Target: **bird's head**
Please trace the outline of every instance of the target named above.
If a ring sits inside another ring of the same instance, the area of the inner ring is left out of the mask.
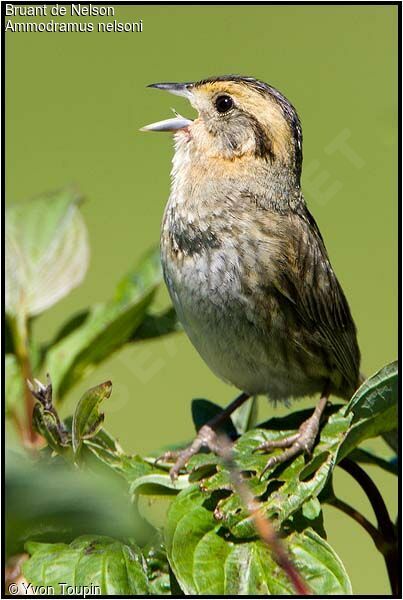
[[[293,169],[299,180],[302,160],[302,133],[299,118],[293,106],[280,92],[265,83],[252,77],[228,76],[215,77],[192,83],[159,83],[148,86],[186,97],[198,112],[198,117],[193,121],[178,115],[174,118],[151,124],[141,129],[145,131],[169,131],[177,133],[177,139],[193,144],[198,151],[210,157],[232,160],[246,156],[252,156],[271,163],[282,163]]]

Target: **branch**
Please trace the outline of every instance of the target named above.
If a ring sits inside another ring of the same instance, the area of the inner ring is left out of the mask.
[[[382,554],[384,558],[392,591],[393,594],[400,595],[399,558],[398,554],[396,528],[390,518],[386,505],[378,489],[375,484],[366,472],[356,463],[348,458],[344,458],[338,465],[354,478],[363,490],[368,498],[376,517],[378,526],[378,542],[375,542],[377,547]]]
[[[221,436],[217,445],[217,452],[224,462],[229,471],[234,488],[239,495],[253,520],[257,532],[264,543],[270,548],[274,559],[287,575],[294,587],[296,594],[301,595],[311,595],[311,591],[306,583],[292,562],[272,523],[262,515],[259,504],[257,503],[245,481],[236,466],[233,459],[230,441],[225,436]]]
[[[363,527],[372,538],[374,542],[376,547],[381,551],[382,546],[384,542],[383,538],[379,531],[362,514],[350,505],[337,497],[333,497],[333,498],[325,500],[328,504],[340,510],[355,520],[359,524]]]
[[[384,534],[387,539],[395,539],[395,529],[390,517],[384,501],[378,489],[375,484],[366,472],[356,463],[348,458],[344,458],[338,465],[351,475],[357,482],[365,492],[370,502],[375,514],[377,521],[379,530]]]
[[[29,390],[26,385],[26,381],[32,379],[32,371],[29,354],[28,341],[28,327],[25,315],[21,314],[11,321],[11,328],[15,350],[16,357],[20,367],[23,385],[25,409],[25,418],[23,424],[20,420],[19,422],[22,427],[17,426],[17,429],[21,436],[24,446],[31,448],[38,446],[41,442],[41,438],[33,428],[32,420],[34,404],[35,403]],[[14,418],[15,425],[17,424]]]

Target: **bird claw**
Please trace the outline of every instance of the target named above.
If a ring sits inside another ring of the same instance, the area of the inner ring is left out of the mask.
[[[261,444],[256,450],[269,450],[275,448],[286,448],[283,452],[269,458],[260,476],[260,480],[267,471],[280,464],[284,463],[302,453],[311,456],[312,452],[319,429],[319,421],[313,415],[301,424],[297,433],[286,437],[280,440],[270,440]]]
[[[283,448],[288,447],[298,439],[299,433],[294,434],[281,439],[275,440],[267,440],[254,449],[254,453],[255,452],[263,450],[266,451],[271,450],[275,448]]]
[[[171,462],[176,461],[180,453],[180,451],[166,451],[161,455],[156,458],[154,462],[154,466],[158,466],[158,464],[162,462],[166,463],[170,463]]]
[[[212,428],[208,425],[201,427],[192,443],[186,448],[180,451],[174,451],[168,452],[158,458],[156,462],[163,459],[170,460],[175,460],[175,463],[169,472],[172,482],[176,481],[180,473],[186,466],[190,459],[202,449],[200,448],[207,448],[211,451],[216,453],[218,446],[218,439],[216,434]]]

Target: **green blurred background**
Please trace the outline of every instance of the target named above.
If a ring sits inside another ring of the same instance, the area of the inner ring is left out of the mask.
[[[302,121],[305,138],[303,188],[308,203],[324,235],[333,265],[349,300],[358,327],[364,373],[370,374],[397,356],[397,6],[239,6],[126,6],[114,5],[117,21],[128,22],[143,20],[143,33],[6,33],[6,166],[7,202],[19,202],[72,183],[87,197],[83,210],[89,230],[92,258],[89,272],[83,285],[36,321],[36,333],[41,340],[48,340],[72,312],[109,297],[121,276],[130,269],[146,248],[158,243],[161,218],[169,192],[172,141],[168,134],[145,134],[138,131],[143,124],[169,117],[171,105],[189,117],[193,112],[185,100],[145,88],[148,83],[163,81],[189,81],[212,75],[232,73],[254,75],[279,88],[295,104]],[[191,397],[205,397],[224,405],[237,393],[213,376],[183,334],[166,339],[128,348],[109,359],[71,393],[63,409],[67,415],[83,390],[110,377],[115,388],[106,408],[106,426],[128,450],[143,453],[169,443],[189,439],[193,433],[190,411]],[[354,523],[333,508],[324,509],[329,539],[345,562],[356,594],[386,594],[389,588],[383,562],[369,537]],[[373,520],[371,511],[357,486],[345,474],[337,474],[336,485],[344,500],[357,505]],[[374,468],[368,469],[383,492],[394,517],[397,509],[397,489],[393,477]],[[274,409],[262,398],[259,407],[262,418],[288,409]],[[114,17],[67,17],[64,21],[110,21]],[[166,291],[162,289],[157,302],[162,307],[168,303]],[[378,441],[371,446],[387,456],[387,447]],[[313,405],[312,399],[298,406]]]

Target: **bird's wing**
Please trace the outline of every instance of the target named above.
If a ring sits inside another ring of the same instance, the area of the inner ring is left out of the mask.
[[[312,334],[323,348],[331,361],[343,377],[352,390],[358,385],[360,356],[356,335],[356,330],[346,298],[331,266],[323,240],[316,222],[306,207],[299,211],[287,214],[284,220],[286,230],[282,236],[286,241],[285,256],[279,258],[280,261],[285,260],[288,264],[279,264],[275,270],[274,287],[291,302],[302,327]]]

